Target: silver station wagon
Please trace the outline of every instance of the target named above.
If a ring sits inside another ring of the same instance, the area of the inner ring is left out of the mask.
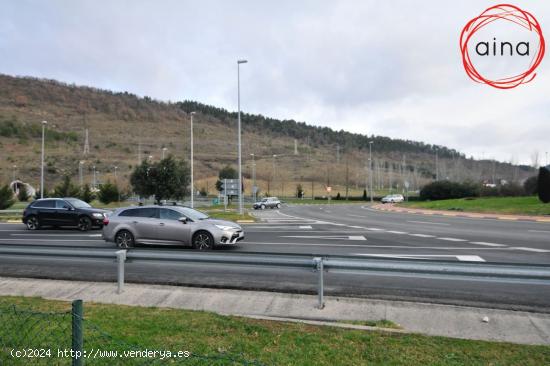
[[[136,244],[167,245],[187,245],[199,250],[208,250],[221,245],[234,245],[245,237],[241,227],[234,222],[214,219],[199,211],[187,207],[175,206],[141,206],[120,208],[103,220],[103,237],[105,241],[114,243],[121,248],[127,248],[132,247]]]

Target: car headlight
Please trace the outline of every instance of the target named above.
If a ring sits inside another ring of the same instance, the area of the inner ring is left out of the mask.
[[[220,229],[223,230],[235,230],[236,228],[234,227],[222,225],[218,225],[216,224],[215,226]]]
[[[101,213],[93,213],[92,216],[96,218],[102,218],[105,216]]]

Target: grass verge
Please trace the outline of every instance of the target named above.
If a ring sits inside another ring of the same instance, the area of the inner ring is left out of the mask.
[[[400,204],[406,207],[428,209],[442,210],[463,211],[504,214],[533,215],[550,215],[550,204],[544,204],[539,201],[537,197],[531,196],[527,197],[494,197],[472,198],[443,200],[420,202],[408,202]]]
[[[144,348],[176,351],[185,350],[195,354],[216,356],[250,361],[254,360],[264,365],[508,365],[550,365],[550,347],[432,337],[413,334],[393,334],[381,332],[344,329],[333,327],[250,319],[232,316],[223,316],[207,312],[84,303],[84,315],[87,323],[95,325],[109,336],[100,339],[117,340]],[[0,310],[14,304],[20,309],[29,308],[35,311],[62,311],[70,309],[70,304],[66,302],[20,297],[0,297]],[[105,350],[115,346],[86,335],[90,326],[85,323],[84,344],[86,348],[102,346]],[[50,334],[47,328],[56,326],[51,321],[44,325],[43,334]],[[16,329],[12,331],[24,335],[23,329]],[[105,364],[96,360],[87,364]],[[10,324],[4,324],[4,329],[10,329]],[[228,362],[215,364],[244,364]],[[213,364],[208,362],[195,364]],[[35,346],[27,343],[26,347]],[[43,342],[44,338],[37,340]]]

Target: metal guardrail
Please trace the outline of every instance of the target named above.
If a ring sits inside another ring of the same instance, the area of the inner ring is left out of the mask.
[[[439,277],[457,279],[478,280],[550,285],[550,265],[533,265],[502,263],[456,262],[445,261],[369,258],[360,258],[348,256],[311,256],[300,254],[257,253],[175,252],[158,252],[147,250],[82,249],[46,247],[22,247],[6,245],[0,245],[0,255],[8,255],[38,257],[66,257],[86,259],[116,259],[118,272],[117,281],[119,294],[123,291],[125,262],[129,261],[134,262],[162,262],[174,264],[181,263],[258,266],[263,267],[292,268],[318,272],[318,308],[324,308],[324,272],[340,273],[400,275]]]

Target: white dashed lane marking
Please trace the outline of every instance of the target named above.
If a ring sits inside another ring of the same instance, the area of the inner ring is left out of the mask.
[[[412,221],[408,221],[406,222],[413,223],[422,224],[439,225],[446,226],[450,226],[450,224],[446,223],[427,222],[425,221],[414,221],[410,220]]]
[[[389,233],[401,235],[404,235],[409,234],[407,232],[399,231],[388,230],[387,232]]]
[[[432,238],[436,237],[434,235],[424,234],[408,234],[411,236],[426,238]]]
[[[436,239],[448,241],[459,242],[464,242],[468,240],[464,239],[456,238],[446,237],[437,237]]]
[[[513,247],[509,248],[512,249],[526,251],[541,253],[549,253],[550,251],[550,250],[540,249],[536,248],[524,247]]]
[[[502,244],[486,242],[483,242],[471,241],[470,244],[482,245],[486,246],[497,247],[504,247],[507,245]]]

